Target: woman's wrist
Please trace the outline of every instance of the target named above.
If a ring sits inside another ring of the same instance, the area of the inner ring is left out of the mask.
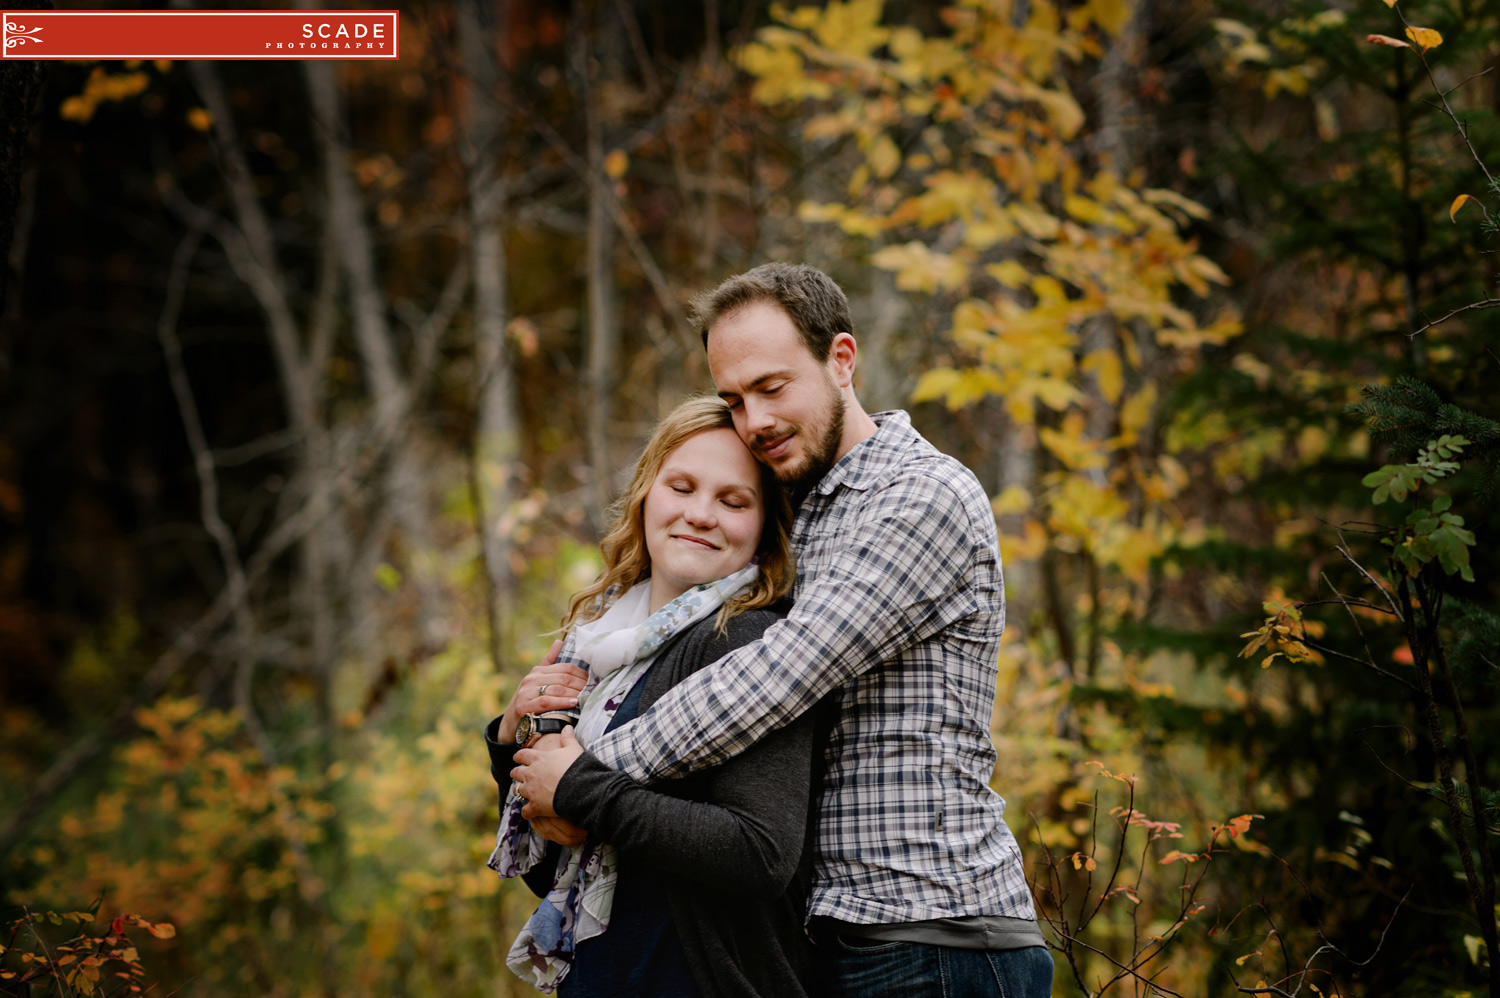
[[[524,715],[516,722],[514,738],[517,744],[527,748],[535,747],[541,737],[559,734],[566,725],[577,725],[580,714],[578,710],[557,709],[553,710],[532,712]]]
[[[504,713],[496,729],[496,740],[502,744],[511,744],[514,740],[519,717],[513,702]]]

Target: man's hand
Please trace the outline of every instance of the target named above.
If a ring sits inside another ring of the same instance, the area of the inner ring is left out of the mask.
[[[577,697],[588,679],[588,672],[570,664],[557,664],[556,660],[562,646],[562,640],[554,642],[543,662],[531,670],[521,681],[497,729],[498,742],[505,743],[513,740],[520,717],[529,713],[536,714],[572,708],[577,705]]]
[[[553,795],[560,780],[572,764],[583,752],[583,748],[575,739],[573,726],[563,728],[557,748],[544,747],[540,743],[534,748],[520,750],[515,754],[516,768],[510,773],[517,786],[517,792],[528,801],[522,812],[523,816],[534,821],[539,817],[557,817],[553,805]]]

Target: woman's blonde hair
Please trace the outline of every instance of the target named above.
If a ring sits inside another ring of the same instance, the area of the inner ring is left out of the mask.
[[[600,544],[605,567],[598,579],[574,595],[561,628],[598,617],[606,609],[601,598],[614,585],[627,589],[651,576],[651,561],[645,542],[643,519],[645,500],[665,460],[681,444],[702,432],[733,427],[731,412],[723,399],[703,395],[683,402],[657,424],[635,468],[630,484],[612,507],[612,526]],[[718,615],[717,626],[722,631],[728,619],[747,610],[769,605],[791,590],[795,572],[790,543],[791,506],[787,495],[768,467],[757,464],[760,474],[759,491],[765,519],[755,556],[761,572],[749,590],[726,602]]]

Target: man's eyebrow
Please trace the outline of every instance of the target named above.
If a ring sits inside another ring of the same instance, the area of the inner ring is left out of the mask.
[[[741,392],[733,392],[719,391],[719,397],[724,398],[737,395],[758,389],[766,383],[774,380],[788,378],[794,373],[791,369],[784,369],[763,374],[757,377],[744,386]]]

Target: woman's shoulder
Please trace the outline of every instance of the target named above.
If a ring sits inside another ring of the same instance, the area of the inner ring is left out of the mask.
[[[733,648],[757,639],[773,624],[786,617],[791,607],[791,600],[782,599],[770,605],[744,611],[730,618],[727,622],[724,634],[719,636],[730,643]],[[710,630],[717,632],[713,618],[709,618]]]
[[[730,618],[722,631],[718,626],[718,613],[711,614],[698,621],[682,635],[678,653],[701,663],[713,661],[744,645],[759,639],[768,628],[786,616],[791,606],[790,600],[780,600],[773,604],[744,611]]]

